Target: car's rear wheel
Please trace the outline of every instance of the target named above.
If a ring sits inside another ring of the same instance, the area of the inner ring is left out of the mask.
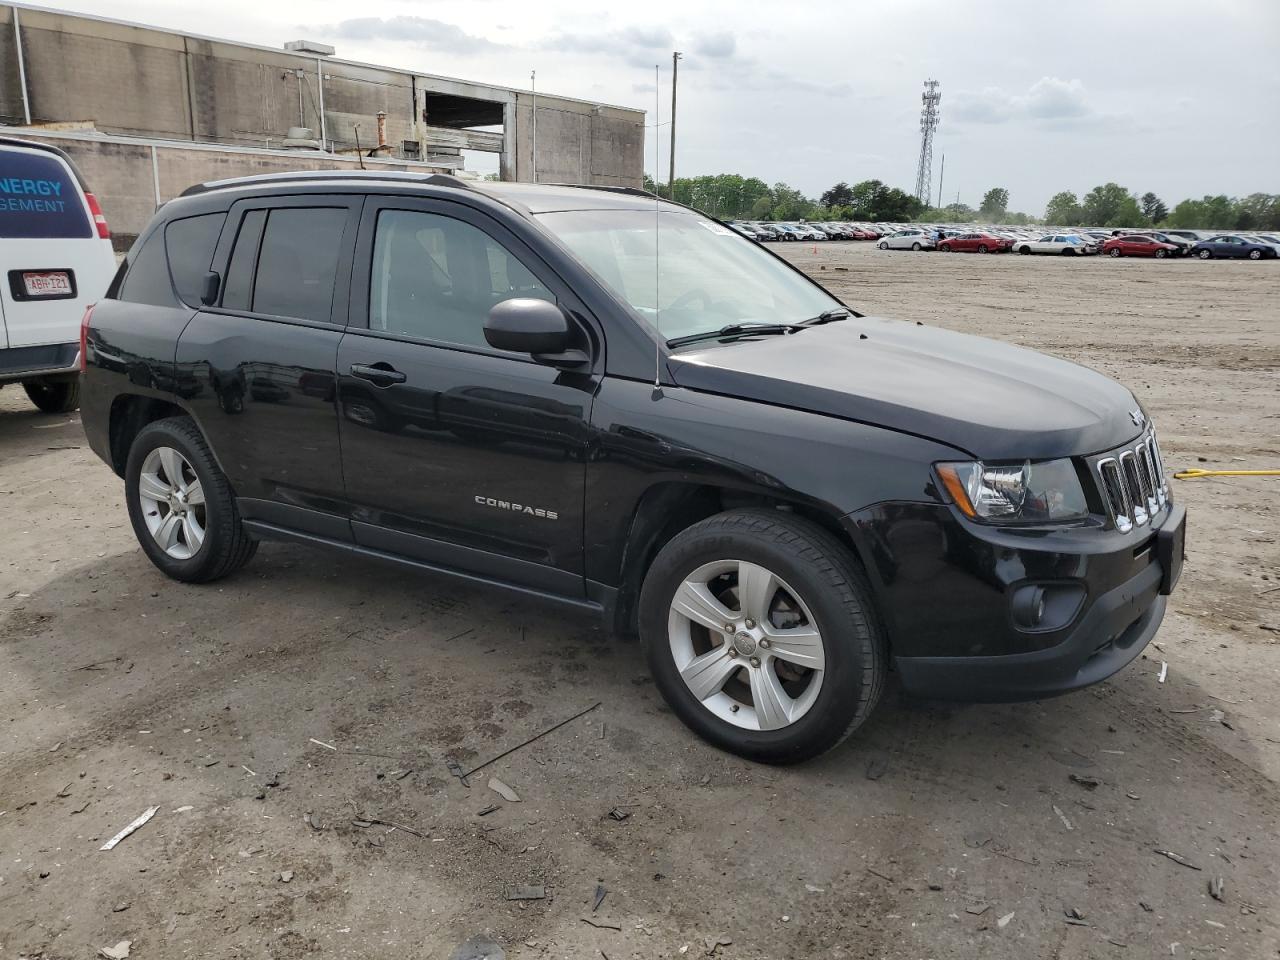
[[[1205,260],[1211,259],[1213,255],[1211,251],[1207,249],[1202,249],[1198,255],[1200,259]]]
[[[918,242],[913,242],[911,249],[914,251],[918,252],[922,250],[922,245]]]
[[[217,464],[193,420],[183,417],[156,421],[141,429],[130,448],[125,471],[126,498],[133,529],[144,551],[156,567],[175,580],[197,583],[220,579],[244,565],[256,552],[257,542],[250,537],[241,520],[229,482]]]
[[[25,382],[23,386],[31,402],[43,412],[53,414],[69,413],[78,408],[80,388],[78,379],[69,378],[61,380],[42,380]]]
[[[887,648],[872,605],[870,590],[855,558],[826,529],[793,515],[764,509],[732,511],[709,518],[681,532],[662,549],[647,572],[640,599],[640,633],[656,684],[677,716],[702,737],[721,748],[763,763],[792,763],[809,759],[839,744],[867,718],[880,696],[886,672]]]

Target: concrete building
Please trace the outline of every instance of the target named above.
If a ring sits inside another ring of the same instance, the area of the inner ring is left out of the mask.
[[[158,203],[203,180],[283,170],[365,167],[450,172],[462,168],[465,150],[498,154],[501,179],[642,186],[645,114],[638,110],[338,59],[322,44],[294,43],[283,49],[214,39],[110,20],[9,3],[0,7],[0,122],[6,135],[29,136],[55,143],[72,155],[98,194],[114,232],[125,241],[141,229]]]

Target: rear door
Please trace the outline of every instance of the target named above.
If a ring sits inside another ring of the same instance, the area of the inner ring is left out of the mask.
[[[239,497],[242,514],[253,519],[333,539],[350,540],[350,529],[342,503],[343,485],[336,413],[335,357],[346,319],[351,263],[361,199],[348,196],[302,195],[242,199],[231,208],[212,263],[221,280],[216,303],[202,308],[185,329],[176,348],[175,379]]]
[[[104,295],[116,265],[109,240],[101,236],[76,174],[61,156],[46,150],[15,145],[12,141],[0,143],[0,317],[2,324],[0,346],[14,348],[76,343],[84,307]]]
[[[583,319],[587,310],[534,253],[496,221],[464,205],[442,200],[370,197],[365,206],[353,274],[351,322],[338,353],[340,424],[343,463],[357,544],[562,595],[580,597],[584,594],[582,549],[585,466],[591,403],[598,380],[589,373],[565,372],[488,346],[482,329],[493,304],[515,297],[548,298]]]

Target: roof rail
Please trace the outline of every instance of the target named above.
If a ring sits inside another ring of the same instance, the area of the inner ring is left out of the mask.
[[[578,183],[557,183],[543,182],[542,186],[552,186],[617,193],[659,199],[663,199],[656,194],[641,188],[623,186],[582,184]]]
[[[316,170],[266,174],[198,183],[188,188],[179,195],[185,197],[225,189],[301,181],[348,180],[392,180],[469,190],[476,189],[466,181],[455,176],[444,174],[421,174],[410,171],[328,170]]]

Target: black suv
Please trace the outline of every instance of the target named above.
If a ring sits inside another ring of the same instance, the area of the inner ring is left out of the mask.
[[[860,316],[790,265],[717,221],[634,190],[519,184],[472,184],[442,176],[318,173],[201,184],[160,209],[85,322],[82,418],[91,447],[125,480],[130,517],[144,552],[171,578],[198,583],[231,574],[268,538],[317,544],[542,597],[598,614],[620,635],[639,634],[656,681],[674,711],[698,733],[724,748],[766,762],[800,761],[836,745],[868,717],[892,668],[910,693],[992,701],[1045,697],[1102,680],[1134,659],[1156,631],[1182,564],[1184,510],[1171,502],[1152,426],[1130,392],[1099,373],[1027,350],[922,325]]]

